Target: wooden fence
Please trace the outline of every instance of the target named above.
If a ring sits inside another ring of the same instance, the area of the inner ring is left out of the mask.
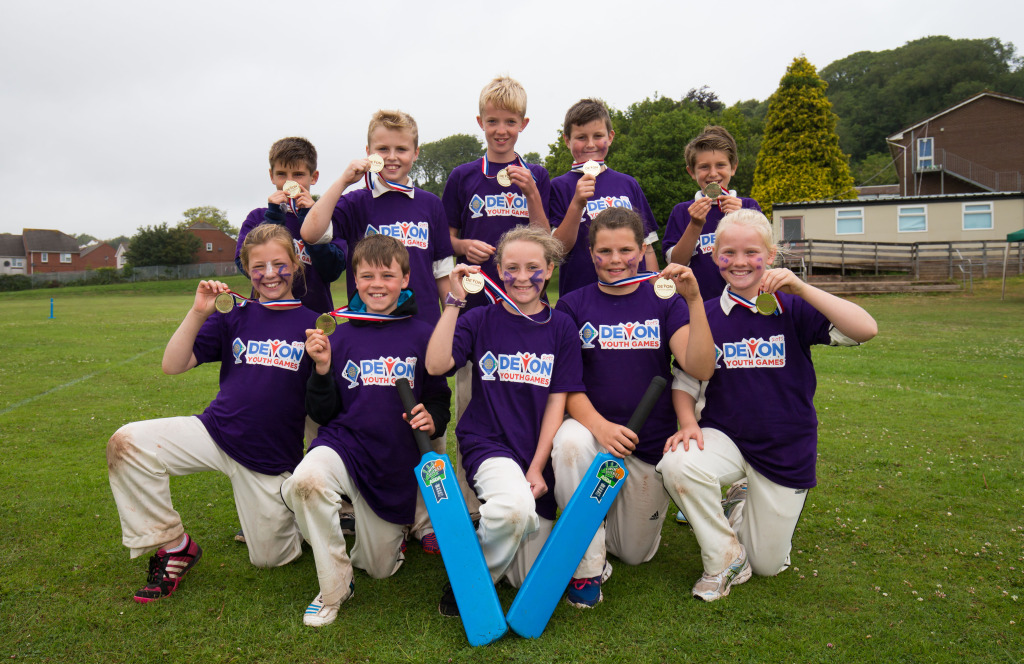
[[[814,276],[816,270],[820,274],[838,274],[844,278],[897,275],[905,275],[917,280],[949,280],[970,277],[984,278],[1001,276],[1006,242],[990,240],[946,242],[889,243],[885,242],[841,241],[805,239],[781,243],[783,265],[795,270],[800,269],[809,277]],[[1011,243],[1007,273],[1013,275],[1024,274],[1024,243]]]

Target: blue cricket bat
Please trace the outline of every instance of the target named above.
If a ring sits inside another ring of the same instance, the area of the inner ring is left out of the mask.
[[[427,433],[415,429],[414,435],[422,456],[414,471],[436,535],[444,564],[454,593],[468,641],[473,646],[486,645],[500,638],[508,629],[500,603],[456,477],[455,469],[447,455],[439,455],[431,450]],[[395,381],[404,407],[409,418],[417,403],[407,379],[401,378]]]
[[[620,490],[628,473],[622,460],[606,452],[597,455],[558,520],[517,594],[506,617],[508,625],[513,631],[525,638],[537,638],[542,634],[577,567]],[[660,376],[655,376],[626,425],[633,432],[638,432],[666,386],[666,380]]]

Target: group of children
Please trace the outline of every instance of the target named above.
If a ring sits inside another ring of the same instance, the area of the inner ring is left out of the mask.
[[[658,226],[636,180],[603,164],[614,136],[608,111],[598,100],[581,100],[567,112],[563,137],[575,160],[571,171],[554,179],[515,153],[516,138],[527,125],[525,92],[516,81],[502,76],[483,88],[477,121],[486,136],[486,155],[452,170],[441,199],[413,186],[408,176],[419,153],[416,123],[402,111],[379,111],[368,126],[366,158],[356,158],[314,203],[309,189],[318,181],[316,150],[302,138],[281,139],[271,148],[269,204],[250,213],[239,234],[238,268],[251,278],[252,295],[239,295],[219,281],[200,281],[193,305],[164,351],[163,370],[175,375],[204,362],[220,361],[220,392],[202,415],[128,423],[111,437],[107,450],[111,486],[132,558],[155,550],[138,603],[167,597],[203,554],[170,504],[169,477],[212,469],[228,474],[252,564],[270,567],[294,561],[305,538],[315,558],[320,591],[304,612],[307,626],[328,625],[354,590],[353,567],[381,579],[400,569],[409,532],[432,554],[438,549],[411,471],[419,457],[412,430],[423,430],[443,452],[452,403],[447,377],[456,376],[458,464],[491,578],[519,586],[594,457],[605,450],[624,460],[630,476],[566,588],[570,605],[595,607],[612,570],[607,552],[634,566],[655,556],[670,499],[685,513],[702,552],[703,573],[692,594],[711,602],[755,573],[770,576],[784,570],[807,489],[815,485],[816,425],[811,344],[853,345],[876,335],[876,323],[863,309],[808,285],[787,269],[771,269],[776,252],[770,224],[753,201],[727,188],[737,166],[736,144],[722,127],[708,127],[686,147],[687,171],[698,183],[697,196],[673,209],[662,241],[668,266],[660,270],[653,249]],[[637,432],[625,427],[632,410],[653,375],[674,381]],[[419,404],[406,416],[394,384],[408,378]],[[335,310],[329,285],[347,273],[348,305]],[[338,513],[354,514],[355,542],[347,547]],[[545,287],[560,263],[557,306],[548,305]],[[459,615],[450,585],[442,590],[440,613]]]

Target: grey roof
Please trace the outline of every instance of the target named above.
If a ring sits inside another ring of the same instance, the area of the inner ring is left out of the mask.
[[[806,207],[853,207],[867,205],[888,204],[908,202],[941,202],[945,200],[953,200],[976,199],[984,200],[1008,198],[1024,198],[1024,192],[973,192],[970,193],[911,196],[904,197],[883,195],[878,197],[840,200],[823,200],[777,203],[772,204],[773,210]]]
[[[79,253],[80,249],[78,242],[75,238],[60,231],[55,230],[23,229],[24,252]]]
[[[26,254],[23,239],[21,235],[15,235],[7,233],[0,233],[0,256],[17,257],[24,257]]]

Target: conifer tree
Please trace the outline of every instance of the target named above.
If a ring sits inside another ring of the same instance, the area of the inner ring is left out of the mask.
[[[770,97],[761,147],[758,154],[752,194],[766,214],[770,216],[772,203],[855,198],[856,194],[849,166],[849,157],[841,152],[836,131],[837,118],[825,93],[827,85],[807,59],[801,56],[795,59],[782,78],[778,90]]]

